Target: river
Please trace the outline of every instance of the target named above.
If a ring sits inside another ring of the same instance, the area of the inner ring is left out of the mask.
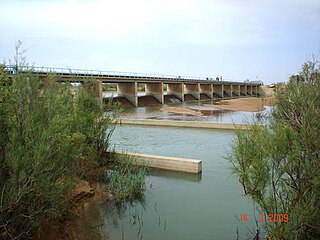
[[[117,126],[112,138],[112,142],[117,150],[125,150],[132,152],[169,156],[182,157],[202,160],[202,174],[190,174],[167,171],[151,170],[146,178],[144,198],[128,203],[117,205],[111,202],[97,204],[93,205],[97,214],[90,220],[96,231],[100,233],[103,239],[170,239],[174,240],[187,239],[238,239],[253,239],[256,227],[254,219],[255,214],[252,201],[244,196],[242,187],[235,176],[231,175],[230,164],[225,158],[235,135],[233,131],[181,128],[175,128],[139,126],[123,126]],[[178,114],[169,114],[161,112],[155,108],[138,108],[129,111],[130,117],[141,118],[157,118],[194,120],[194,116],[182,116]],[[253,113],[232,112],[220,113],[219,121],[240,123],[254,117]],[[208,120],[213,121],[218,118],[212,114],[209,118],[198,116],[198,121]],[[240,214],[247,214],[249,221],[239,220]],[[194,105],[195,109],[200,106]]]

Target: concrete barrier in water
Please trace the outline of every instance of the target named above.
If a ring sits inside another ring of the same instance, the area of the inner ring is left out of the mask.
[[[125,152],[115,151],[115,154],[120,155],[128,155],[133,157],[132,162],[134,163],[133,164],[156,168],[168,170],[178,171],[190,173],[198,173],[202,171],[202,161],[200,160],[191,159],[185,158],[171,157],[154,155],[135,153]]]
[[[212,129],[217,129],[232,130],[239,129],[246,130],[248,129],[250,125],[248,124],[231,124],[223,123],[203,122],[181,121],[158,120],[145,119],[121,119],[118,124],[133,125],[139,125],[156,126],[177,127],[199,128]]]

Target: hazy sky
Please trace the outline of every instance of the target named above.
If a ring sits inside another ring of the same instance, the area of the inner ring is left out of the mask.
[[[296,74],[302,63],[314,54],[319,55],[320,51],[320,0],[174,0],[59,0],[55,1],[27,0],[0,0],[0,60],[8,62],[14,56],[14,44],[20,39],[23,43],[23,48],[28,50],[26,55],[29,63],[38,66],[44,66],[78,68],[168,74],[187,76],[195,76],[214,77],[222,75],[225,80],[254,80],[259,79],[266,83],[284,81],[292,74]]]

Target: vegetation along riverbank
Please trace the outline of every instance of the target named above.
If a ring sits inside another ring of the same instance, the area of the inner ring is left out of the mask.
[[[3,66],[0,66],[0,191],[0,239],[25,239],[37,236],[43,239],[49,237],[40,234],[39,228],[65,221],[73,217],[78,203],[94,194],[93,189],[88,185],[87,181],[93,182],[98,180],[109,181],[110,190],[118,201],[139,194],[143,185],[144,170],[134,168],[129,164],[120,167],[115,161],[111,162],[115,168],[111,173],[107,174],[106,166],[110,165],[109,161],[114,159],[106,155],[109,144],[109,139],[113,131],[118,112],[117,107],[112,107],[105,118],[100,117],[105,114],[103,104],[97,99],[92,90],[95,84],[94,80],[88,80],[76,88],[70,84],[62,84],[57,82],[56,76],[52,75],[45,80],[41,80],[30,72],[19,73],[20,64],[17,64],[17,72],[13,77],[9,77]],[[43,234],[49,234],[45,230]],[[61,233],[63,238],[67,236]]]
[[[276,105],[267,128],[256,125],[250,127],[252,131],[238,131],[229,159],[234,171],[243,187],[245,194],[251,197],[257,204],[260,213],[259,221],[264,223],[264,227],[270,239],[320,239],[320,137],[320,65],[316,62],[308,62],[303,65],[300,74],[291,77],[286,87],[276,91]],[[259,229],[257,229],[257,235],[255,239],[259,239]]]

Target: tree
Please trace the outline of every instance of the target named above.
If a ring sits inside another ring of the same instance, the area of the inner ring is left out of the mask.
[[[233,171],[238,177],[244,189],[245,194],[252,198],[258,205],[259,211],[265,214],[267,219],[269,214],[279,214],[277,220],[273,218],[265,221],[264,226],[270,239],[320,239],[320,136],[320,68],[318,62],[311,61],[304,64],[298,78],[303,81],[289,81],[285,88],[276,88],[276,106],[270,118],[269,124],[265,127],[260,125],[252,125],[250,131],[238,131],[228,158],[233,167]],[[287,214],[288,222],[284,221],[283,214]]]

